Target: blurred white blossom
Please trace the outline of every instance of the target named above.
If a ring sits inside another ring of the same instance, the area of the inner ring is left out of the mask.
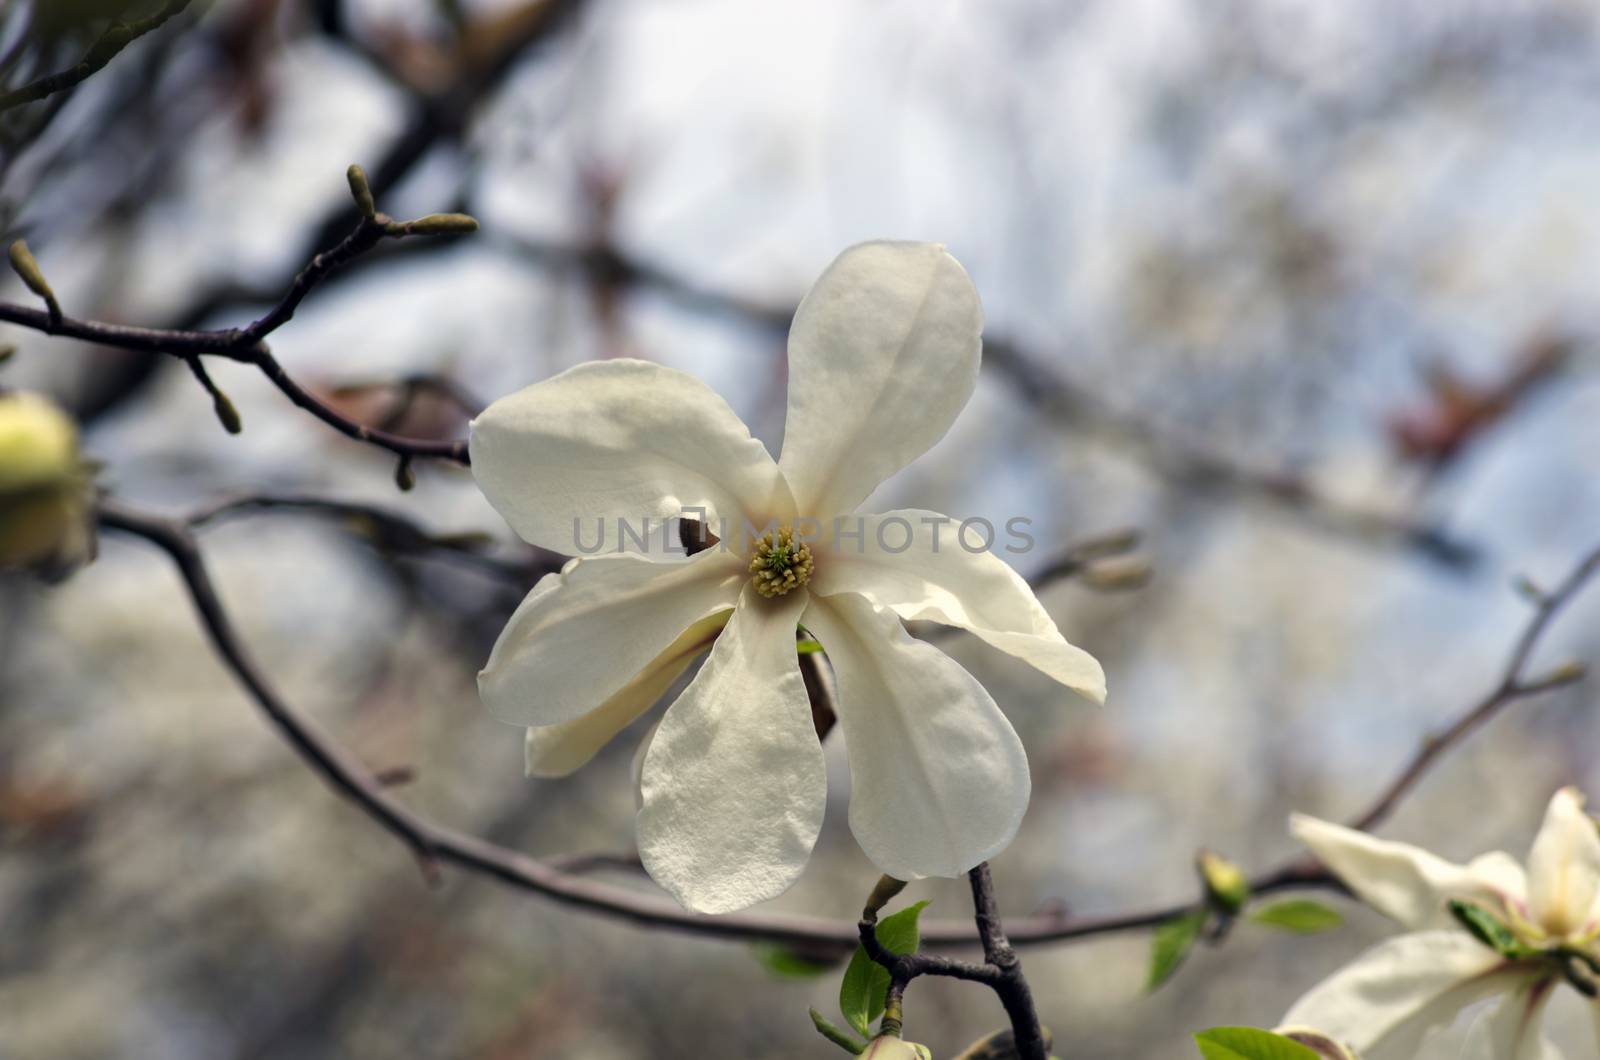
[[[1593,1000],[1600,955],[1600,834],[1577,789],[1565,788],[1555,795],[1524,867],[1502,852],[1486,854],[1465,865],[1455,865],[1417,848],[1304,816],[1295,816],[1291,828],[1361,899],[1413,931],[1374,948],[1301,998],[1284,1018],[1285,1025],[1314,1028],[1349,1045],[1366,1060],[1412,1060],[1429,1031],[1451,1021],[1461,1009],[1488,998],[1499,998],[1473,1029],[1464,1056],[1481,1060],[1557,1060],[1561,1054],[1540,1033],[1543,1009],[1557,985],[1569,981],[1587,996],[1600,1036],[1600,1005]]]

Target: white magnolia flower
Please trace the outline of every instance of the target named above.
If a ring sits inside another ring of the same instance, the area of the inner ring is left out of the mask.
[[[1555,794],[1524,868],[1505,853],[1490,853],[1463,865],[1452,864],[1425,851],[1304,816],[1294,816],[1291,829],[1360,898],[1413,931],[1379,945],[1312,990],[1285,1015],[1284,1025],[1314,1028],[1351,1046],[1365,1060],[1412,1060],[1429,1031],[1452,1020],[1464,1006],[1499,996],[1470,1034],[1465,1057],[1480,1060],[1559,1060],[1559,1054],[1541,1034],[1541,1013],[1554,989],[1567,980],[1587,991],[1600,964],[1600,830],[1583,809],[1583,796],[1569,787]],[[1505,927],[1495,946],[1466,929],[1450,907],[1452,901],[1469,903]],[[1600,1032],[1600,1004],[1591,1001],[1598,1036]]]
[[[599,525],[600,551],[541,581],[513,615],[479,678],[481,694],[495,716],[526,727],[529,774],[569,774],[654,703],[707,647],[711,657],[654,730],[640,768],[639,849],[649,874],[687,907],[706,912],[731,911],[780,894],[800,873],[818,834],[825,800],[824,765],[795,651],[797,625],[821,640],[833,667],[853,780],[849,822],[864,851],[883,871],[902,879],[959,875],[1007,845],[1030,796],[1027,761],[1017,735],[977,680],[935,648],[908,636],[900,619],[930,620],[961,627],[1097,701],[1104,699],[1103,671],[1092,657],[1064,640],[1025,582],[993,553],[957,547],[955,525],[930,512],[911,510],[834,521],[943,436],[976,387],[982,317],[976,291],[960,265],[938,245],[878,242],[847,249],[822,275],[798,309],[789,336],[789,395],[784,445],[777,462],[715,393],[690,375],[634,359],[586,363],[494,403],[471,426],[471,463],[481,489],[523,539],[560,552],[597,550],[589,528]],[[622,522],[672,518],[699,508],[724,543],[688,558],[622,551]],[[740,548],[740,525],[777,530]]]

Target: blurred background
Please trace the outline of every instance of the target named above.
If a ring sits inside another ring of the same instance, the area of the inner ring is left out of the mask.
[[[1553,583],[1600,541],[1600,400],[1593,287],[1600,251],[1600,7],[1572,0],[911,2],[654,0],[197,0],[71,93],[0,113],[0,232],[27,238],[70,314],[157,327],[232,327],[265,311],[309,258],[354,223],[344,168],[363,163],[387,213],[467,210],[483,225],[474,237],[387,243],[317,290],[271,344],[290,372],[349,415],[427,437],[463,437],[468,408],[590,358],[642,356],[697,373],[775,450],[782,439],[787,314],[842,247],[875,236],[943,241],[967,267],[985,299],[988,351],[978,394],[947,438],[868,502],[1035,522],[1038,550],[1015,561],[1029,575],[1074,540],[1137,528],[1152,576],[1140,589],[1059,581],[1043,597],[1064,633],[1106,663],[1112,696],[1097,710],[967,637],[942,642],[993,692],[1028,744],[1036,792],[1020,837],[994,865],[1004,912],[1109,912],[1192,897],[1197,846],[1261,868],[1291,854],[1289,809],[1343,818],[1363,807],[1426,736],[1493,687],[1528,610],[1512,579]],[[275,735],[210,650],[170,562],[143,543],[107,535],[98,561],[59,585],[0,581],[0,1056],[26,1058],[827,1057],[806,1006],[832,1013],[839,979],[774,976],[749,946],[640,930],[455,872],[430,892],[405,849],[323,785]],[[230,437],[181,362],[91,347],[0,324],[4,386],[47,390],[79,417],[103,487],[128,504],[177,515],[240,495],[295,494],[379,503],[440,534],[488,534],[525,580],[398,544],[366,525],[293,512],[247,513],[204,529],[202,541],[235,621],[288,696],[375,768],[410,777],[402,797],[426,815],[536,855],[632,850],[634,730],[567,781],[524,780],[521,733],[486,716],[472,678],[535,567],[458,466],[419,463],[414,491],[396,491],[393,461],[311,420],[250,367],[211,364],[245,424]],[[1245,925],[1145,996],[1146,934],[1027,949],[1022,958],[1062,1057],[1191,1056],[1190,1031],[1219,1024],[1272,1025],[1295,997],[1389,929],[1351,906],[1338,933],[1308,940]],[[1384,831],[1460,858],[1502,845],[1521,856],[1553,789],[1599,782],[1592,691],[1581,687],[1514,706],[1429,778]],[[124,0],[0,2],[0,91],[76,62],[110,22],[159,8]],[[876,873],[848,836],[843,746],[828,739],[833,798],[816,859],[773,909],[853,919]],[[1004,1022],[988,991],[925,979],[907,997],[908,1034],[947,1057]],[[1565,613],[1535,664],[1596,659],[1600,590]],[[1595,1055],[1587,1015],[1563,998],[1550,1025],[1571,1056]],[[916,884],[941,919],[969,914],[964,883]],[[9,274],[2,297],[37,304]]]

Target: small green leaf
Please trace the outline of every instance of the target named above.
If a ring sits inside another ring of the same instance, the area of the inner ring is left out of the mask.
[[[770,942],[759,942],[753,945],[752,950],[758,962],[775,977],[785,979],[811,979],[825,974],[839,963],[833,959],[819,959],[790,947]]]
[[[823,647],[820,642],[813,639],[802,639],[797,642],[797,654],[813,654],[823,652]]]
[[[1205,910],[1193,910],[1168,920],[1156,929],[1152,940],[1151,955],[1146,991],[1152,992],[1169,980],[1190,953],[1209,916]]]
[[[888,971],[869,957],[864,948],[858,945],[846,970],[840,989],[840,1009],[848,1023],[862,1036],[870,1037],[870,1024],[882,1014],[890,979]],[[921,901],[881,919],[876,928],[876,938],[889,952],[899,955],[914,953],[920,944],[918,917],[929,902]]]
[[[1506,925],[1486,909],[1473,903],[1459,900],[1451,900],[1448,904],[1451,913],[1476,939],[1502,956],[1513,957],[1525,956],[1529,951],[1516,937]]]
[[[1263,1030],[1244,1027],[1221,1027],[1198,1033],[1194,1036],[1202,1056],[1207,1060],[1318,1060],[1317,1054],[1309,1048],[1280,1035]]]
[[[1334,929],[1343,923],[1342,913],[1319,902],[1308,899],[1292,899],[1273,904],[1251,913],[1250,920],[1263,925],[1298,934],[1314,934]]]

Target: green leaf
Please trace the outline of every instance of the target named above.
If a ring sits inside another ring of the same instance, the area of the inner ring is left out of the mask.
[[[1342,924],[1342,915],[1338,911],[1319,902],[1308,899],[1292,899],[1276,903],[1251,913],[1250,920],[1271,927],[1299,934],[1314,934],[1334,929]]]
[[[845,972],[840,991],[840,1010],[847,1021],[861,1036],[870,1037],[870,1024],[882,1014],[890,979],[888,971],[869,957],[864,948],[858,945]],[[876,928],[876,938],[890,952],[898,955],[914,953],[920,944],[918,917],[928,901],[922,901],[881,919]]]
[[[1193,910],[1168,920],[1156,929],[1152,940],[1151,957],[1146,987],[1147,993],[1156,990],[1172,976],[1187,957],[1208,920],[1208,913],[1204,910]]]
[[[1451,900],[1448,904],[1451,913],[1477,940],[1503,956],[1518,957],[1526,955],[1528,950],[1504,923],[1483,907],[1467,901]]]
[[[775,977],[785,979],[811,979],[824,975],[837,965],[838,961],[833,959],[819,959],[782,944],[767,942],[757,942],[752,947],[752,951],[758,962]]]
[[[1207,1060],[1318,1060],[1317,1054],[1308,1047],[1268,1031],[1244,1027],[1221,1027],[1198,1033],[1194,1036],[1202,1056]]]

